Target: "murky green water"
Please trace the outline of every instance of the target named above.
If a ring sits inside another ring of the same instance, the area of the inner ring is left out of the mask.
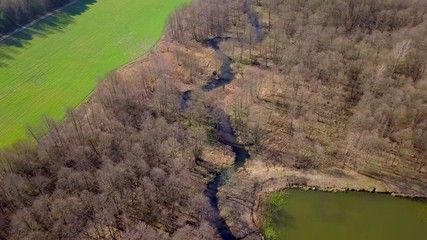
[[[413,200],[399,198],[395,198],[389,195],[352,192],[350,193],[330,193],[314,191],[293,190],[289,190],[290,198],[286,201],[280,226],[283,233],[283,239],[294,240],[329,239],[388,240],[427,240],[427,203]]]

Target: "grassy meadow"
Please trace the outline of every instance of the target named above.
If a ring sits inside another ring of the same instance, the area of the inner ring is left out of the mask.
[[[47,116],[57,119],[63,118],[67,108],[74,108],[87,98],[96,86],[98,81],[111,71],[140,56],[156,44],[163,32],[168,16],[175,8],[190,0],[82,0],[77,3],[65,9],[61,12],[40,22],[28,29],[0,43],[0,147],[7,147],[15,141],[26,138],[26,130],[28,126],[39,126],[42,117]]]

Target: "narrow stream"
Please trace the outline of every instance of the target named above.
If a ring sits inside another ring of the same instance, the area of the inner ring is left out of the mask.
[[[426,230],[422,227],[427,223],[425,204],[414,203],[406,210],[417,215],[416,221],[410,220],[411,216],[403,211],[396,211],[394,206],[389,206],[383,201],[371,211],[370,201],[371,195],[364,198],[366,209],[359,206],[364,204],[350,202],[347,207],[348,198],[338,202],[326,198],[319,201],[311,195],[315,195],[319,198],[323,196],[328,196],[332,193],[304,192],[294,190],[295,200],[289,202],[287,206],[288,212],[284,212],[280,219],[280,223],[276,227],[282,228],[286,233],[286,237],[290,239],[329,239],[333,238],[342,239],[346,238],[351,239],[402,239],[406,236],[412,236],[412,239],[424,239]],[[223,240],[237,240],[220,214],[218,198],[218,189],[226,183],[227,179],[242,167],[250,156],[243,146],[238,143],[228,115],[220,109],[211,109],[211,113],[215,120],[220,142],[225,145],[230,146],[235,154],[234,164],[221,172],[215,173],[214,179],[209,182],[204,193],[208,199],[213,210],[210,214],[212,221]],[[226,37],[216,37],[205,41],[206,45],[214,50],[223,63],[219,74],[215,74],[209,82],[202,89],[205,93],[231,83],[234,78],[234,74],[231,67],[234,60],[221,51],[220,42],[230,39]],[[254,29],[255,37],[255,42],[259,43],[263,38],[258,16],[250,9],[253,0],[247,0],[243,7],[243,11],[247,16]],[[182,94],[181,108],[184,110],[190,106],[191,100],[191,90]],[[375,217],[386,216],[374,221],[367,221],[369,214],[372,215],[373,210],[376,210]],[[346,198],[346,194],[336,194],[337,197]],[[385,196],[371,196],[380,200]],[[384,224],[391,227],[388,229],[382,229]],[[311,194],[307,199],[303,196]],[[399,224],[404,225],[403,230]],[[322,238],[318,236],[329,236]],[[403,202],[403,200],[394,200],[398,201]]]
[[[251,10],[250,6],[252,5],[252,0],[247,0],[244,5],[243,10],[244,13],[248,15],[250,21],[253,26],[253,27],[255,34],[255,41],[257,42],[261,42],[263,37],[260,24],[258,15],[252,11]]]
[[[204,193],[209,200],[211,206],[214,211],[211,212],[211,216],[216,227],[222,239],[227,240],[235,240],[236,238],[232,233],[225,221],[220,215],[217,195],[219,187],[225,183],[227,177],[243,166],[249,156],[248,153],[242,145],[238,144],[229,116],[223,111],[219,109],[211,109],[211,113],[215,117],[216,127],[218,131],[219,141],[223,144],[231,147],[235,155],[235,162],[231,167],[215,174],[215,178],[207,184],[207,188]],[[221,41],[227,40],[227,38],[220,37],[216,37],[205,41],[206,45],[214,49],[218,56],[222,61],[222,65],[220,74],[213,77],[202,89],[203,91],[207,92],[226,85],[230,83],[234,78],[234,74],[231,67],[233,60],[222,52],[219,46]],[[187,91],[183,93],[181,107],[184,110],[190,106],[191,96],[191,91]]]
[[[223,170],[222,172],[216,173],[215,178],[207,184],[207,188],[204,193],[208,198],[212,208],[215,210],[211,213],[213,218],[215,219],[215,224],[217,229],[220,234],[221,238],[225,240],[231,240],[236,239],[229,228],[224,219],[220,216],[220,212],[218,202],[218,197],[217,195],[219,187],[226,183],[228,177],[242,167],[246,161],[249,157],[249,155],[245,148],[237,143],[236,137],[229,118],[227,115],[224,114],[220,116],[221,120],[217,123],[217,127],[219,135],[219,141],[227,146],[231,146],[233,151],[235,154],[235,161],[233,165],[227,169]],[[218,116],[218,113],[215,114]]]
[[[215,178],[207,184],[207,188],[204,193],[208,199],[214,211],[211,213],[215,226],[223,240],[233,240],[237,239],[233,234],[223,218],[220,215],[217,195],[219,187],[225,183],[228,177],[244,165],[250,155],[243,146],[239,144],[236,138],[234,129],[231,124],[230,117],[223,111],[219,109],[215,109],[215,110],[216,125],[218,132],[220,142],[225,145],[230,146],[235,154],[235,160],[233,165],[229,168],[215,174]],[[234,78],[234,73],[231,66],[233,59],[224,53],[219,46],[221,42],[230,39],[226,37],[217,37],[206,40],[205,44],[215,50],[216,54],[222,60],[222,65],[220,73],[215,75],[202,89],[204,92],[208,92],[217,88],[222,87],[230,83]],[[244,13],[247,14],[250,21],[254,29],[256,42],[260,42],[262,38],[261,30],[258,16],[250,10],[250,5],[252,4],[252,0],[247,0],[243,8]],[[181,109],[184,110],[190,106],[191,96],[191,91],[185,91],[182,96]]]

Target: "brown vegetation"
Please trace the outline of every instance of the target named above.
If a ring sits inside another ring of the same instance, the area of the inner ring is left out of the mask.
[[[237,78],[228,89],[229,94],[224,101],[239,133],[240,140],[250,146],[253,159],[237,174],[235,187],[222,187],[220,197],[221,209],[236,236],[251,234],[257,227],[256,205],[258,196],[292,186],[309,186],[324,190],[344,191],[349,188],[363,190],[395,193],[399,195],[427,197],[427,164],[426,147],[427,61],[427,26],[426,3],[421,1],[312,1],[264,0],[251,7],[259,14],[264,38],[260,44],[251,45],[241,40],[250,37],[250,29],[238,27],[232,29],[233,37],[223,48],[238,61],[234,68],[238,74]],[[236,200],[242,195],[251,197],[244,201]]]
[[[427,73],[426,69],[427,39],[426,3],[419,1],[328,1],[306,1],[266,0],[252,7],[260,15],[265,39],[255,46],[230,41],[227,46],[229,54],[240,60],[237,67],[240,76],[234,84],[235,91],[229,98],[229,111],[234,117],[237,128],[241,130],[241,140],[255,145],[261,156],[271,163],[303,169],[326,168],[334,166],[355,169],[367,175],[378,175],[382,178],[392,177],[402,181],[414,176],[426,186],[427,182],[427,107]],[[242,32],[247,28],[235,28],[232,32]],[[240,39],[237,33],[233,39]]]
[[[97,89],[88,103],[76,110],[70,111],[65,123],[59,123],[46,119],[41,131],[28,130],[38,144],[18,143],[10,150],[1,152],[2,166],[0,201],[0,239],[19,239],[219,239],[211,213],[212,209],[204,193],[207,182],[215,172],[232,163],[230,149],[218,144],[212,117],[207,108],[215,107],[215,93],[203,98],[197,91],[193,91],[191,105],[183,112],[181,108],[182,92],[201,85],[211,77],[211,73],[218,69],[220,62],[212,51],[194,40],[204,40],[195,35],[181,46],[171,31],[153,53],[141,60],[134,62],[109,76]],[[227,23],[227,3],[219,8],[214,0],[207,4],[201,1],[181,11],[171,21],[185,22],[183,26],[188,27],[187,17],[194,21],[194,14],[214,8]],[[218,25],[210,24],[209,28],[217,28]],[[216,162],[215,158],[226,158]]]
[[[2,210],[2,238],[19,239],[120,239],[159,239],[170,236],[180,239],[185,236],[205,239],[214,238],[216,231],[207,224],[207,200],[202,194],[205,187],[204,179],[192,170],[196,168],[195,156],[201,150],[199,145],[207,141],[196,125],[205,124],[194,119],[187,127],[188,115],[180,116],[178,111],[180,94],[172,85],[159,81],[152,91],[148,90],[144,81],[127,81],[118,74],[113,74],[98,89],[91,102],[81,109],[71,112],[65,123],[59,124],[49,120],[44,121],[50,132],[44,137],[39,138],[34,134],[39,145],[17,145],[15,151],[2,154],[4,163],[0,195]],[[150,77],[143,75],[143,80]]]
[[[245,197],[261,192],[266,183],[287,178],[289,184],[327,184],[349,177],[357,187],[364,188],[363,183],[374,183],[386,190],[426,196],[427,190],[427,74],[426,70],[427,38],[426,2],[413,0],[364,1],[342,0],[326,1],[256,0],[249,7],[260,16],[262,41],[258,41],[253,17],[243,14],[244,1],[198,1],[173,15],[166,35],[154,53],[112,74],[99,87],[89,102],[77,110],[71,111],[64,124],[45,119],[44,132],[29,131],[39,144],[18,144],[11,150],[2,152],[2,176],[0,182],[0,238],[27,239],[218,239],[219,235],[210,216],[211,207],[203,193],[207,180],[214,171],[231,163],[230,150],[218,145],[211,108],[223,107],[230,114],[241,141],[249,147],[255,161],[245,165],[247,174],[241,170],[222,189],[220,203],[224,205],[223,212],[234,225],[232,229],[240,237],[256,237],[253,233],[256,220],[251,212],[239,212],[239,205],[252,210],[256,201]],[[235,60],[233,67],[237,78],[229,86],[203,94],[198,89],[220,69],[220,63],[213,51],[199,43],[219,35],[232,37],[220,47]],[[190,107],[182,111],[182,92],[193,89]],[[335,175],[329,170],[338,168],[344,177]],[[238,217],[244,217],[250,224],[240,224]],[[227,209],[227,201],[239,203]],[[215,161],[215,156],[228,158]]]

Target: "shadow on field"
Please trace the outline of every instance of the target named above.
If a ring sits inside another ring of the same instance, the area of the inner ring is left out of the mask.
[[[98,0],[79,0],[78,2],[64,9],[59,13],[53,15],[39,22],[27,29],[15,34],[8,38],[0,42],[0,68],[8,66],[5,60],[10,60],[14,59],[13,55],[17,54],[18,50],[15,48],[11,48],[8,46],[12,46],[20,48],[31,45],[31,40],[36,36],[46,37],[50,34],[59,32],[63,32],[65,27],[74,22],[74,17],[82,14],[89,9],[89,6],[95,4]]]

